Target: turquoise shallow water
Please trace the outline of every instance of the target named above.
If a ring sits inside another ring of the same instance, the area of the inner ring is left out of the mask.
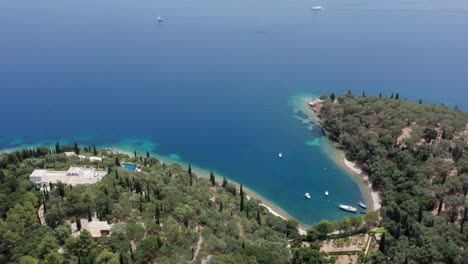
[[[352,90],[358,95],[364,90],[368,94],[399,92],[402,98],[467,107],[468,63],[468,2],[460,0],[440,1],[429,0],[378,2],[368,0],[348,1],[246,1],[185,0],[177,1],[73,0],[65,2],[57,0],[26,1],[0,1],[0,88],[2,92],[0,107],[2,118],[0,133],[0,148],[18,148],[31,145],[53,145],[58,138],[63,143],[96,144],[101,147],[112,146],[143,154],[150,150],[165,158],[193,164],[226,176],[255,190],[304,223],[312,223],[324,219],[336,219],[349,214],[336,209],[339,203],[355,203],[363,198],[356,181],[332,162],[323,149],[329,144],[318,129],[297,113],[301,109],[300,96]],[[324,5],[324,12],[312,12],[311,5]],[[157,15],[167,18],[163,24],[154,22]],[[313,199],[305,200],[304,192],[310,192]],[[330,192],[329,198],[322,195],[326,189]],[[278,159],[277,152],[283,152],[284,158]]]

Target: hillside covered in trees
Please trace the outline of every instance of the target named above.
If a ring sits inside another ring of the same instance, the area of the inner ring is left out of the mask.
[[[468,114],[456,108],[451,110],[445,106],[427,105],[400,100],[398,96],[390,98],[359,96],[353,96],[350,92],[335,98],[334,93],[330,97],[322,96],[323,103],[316,109],[323,125],[329,136],[345,151],[347,159],[357,162],[369,176],[374,188],[381,191],[383,200],[381,209],[382,225],[389,231],[382,236],[378,253],[373,255],[371,259],[373,263],[468,263],[468,254],[466,250],[468,238],[467,213],[468,204],[466,198],[468,187]]]
[[[58,143],[54,151],[44,147],[7,153],[0,156],[0,263],[81,263],[202,263],[221,263],[252,264],[291,263],[328,262],[316,247],[298,248],[301,240],[295,220],[284,220],[271,214],[257,201],[249,199],[243,191],[226,180],[218,180],[212,175],[210,179],[197,177],[190,169],[183,168],[178,164],[164,164],[147,154],[143,156],[119,154],[112,151],[87,147],[80,149],[77,145],[61,147]],[[34,169],[67,170],[70,166],[91,167],[109,172],[98,184],[68,186],[60,183],[49,190],[40,190],[32,184],[28,177]],[[103,234],[99,239],[94,239],[88,231],[81,227],[88,220],[105,221],[111,225],[110,235]],[[63,151],[73,151],[81,155],[102,157],[102,162],[65,155]],[[140,165],[141,172],[128,170],[119,164],[124,161]],[[41,213],[45,224],[40,222]]]

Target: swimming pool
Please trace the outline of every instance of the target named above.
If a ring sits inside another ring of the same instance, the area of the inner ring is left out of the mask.
[[[131,163],[122,163],[122,165],[130,171],[135,171],[136,167],[137,166]]]

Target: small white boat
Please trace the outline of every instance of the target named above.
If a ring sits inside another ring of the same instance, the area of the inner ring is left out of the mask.
[[[310,194],[309,193],[305,193],[305,197],[309,199],[311,198]]]
[[[321,10],[324,8],[321,6],[314,6],[310,8],[313,10]]]
[[[328,196],[329,194],[329,192],[327,191],[325,191],[325,195]]]
[[[283,157],[283,154],[282,153],[278,153],[278,157],[281,158]]]
[[[159,22],[165,21],[164,20],[162,17],[158,16],[157,19],[158,23]]]
[[[360,201],[358,204],[359,206],[365,209],[367,209],[367,205],[366,205]]]
[[[357,212],[357,208],[347,205],[340,204],[339,207],[341,209],[346,211],[353,212],[353,213]]]

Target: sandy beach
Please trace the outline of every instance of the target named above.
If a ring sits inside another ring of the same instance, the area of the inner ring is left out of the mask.
[[[354,162],[352,162],[343,157],[343,161],[346,166],[356,174],[360,176],[365,180],[368,185],[372,198],[373,205],[372,210],[378,210],[381,206],[381,201],[380,196],[378,192],[372,189],[372,185],[369,179],[369,176],[363,172],[361,168]]]
[[[368,175],[366,175],[358,165],[346,159],[344,151],[340,150],[337,146],[337,143],[327,140],[325,144],[322,145],[322,148],[327,155],[339,166],[344,170],[354,176],[360,187],[362,192],[365,194],[367,201],[369,201],[369,210],[373,211],[378,210],[381,206],[381,201],[379,192],[373,190]],[[316,114],[309,106],[309,102],[317,98],[304,98],[303,101],[306,109],[309,116],[317,121],[321,120]],[[319,122],[316,123],[320,124]]]
[[[270,213],[285,220],[290,219],[294,219],[279,207],[262,196],[243,185],[243,189],[246,194],[247,199],[259,200],[261,205],[265,207]],[[156,158],[165,163],[179,163],[184,167],[188,167],[188,164],[177,160],[173,160],[167,157],[162,156],[155,153],[151,153],[152,156]],[[197,176],[209,179],[210,175],[210,171],[206,169],[200,168],[192,165],[192,170]],[[108,150],[118,153],[129,155],[130,157],[134,155],[134,153],[118,149],[119,148],[105,148]],[[299,227],[299,234],[306,235],[308,227],[304,225],[300,224]],[[215,174],[216,181],[219,183],[223,181],[224,176]],[[235,185],[237,189],[240,189],[240,184],[226,177],[229,182]]]

